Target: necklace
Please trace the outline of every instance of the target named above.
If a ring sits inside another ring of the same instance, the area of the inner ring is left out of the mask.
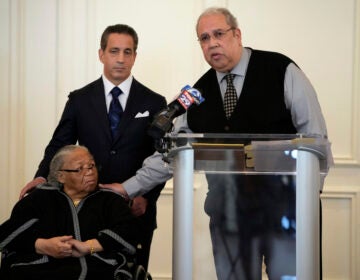
[[[81,200],[82,199],[77,199],[79,200],[73,200],[73,203],[75,207],[77,207]]]

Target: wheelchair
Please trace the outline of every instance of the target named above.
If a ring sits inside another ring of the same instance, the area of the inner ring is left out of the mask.
[[[123,262],[120,262],[120,264],[117,268],[114,273],[114,280],[152,280],[150,273],[145,270],[143,266],[136,263],[136,258],[133,257],[131,261],[129,260],[129,256],[126,258],[124,257]],[[119,253],[117,254],[123,256],[124,256],[123,254]]]

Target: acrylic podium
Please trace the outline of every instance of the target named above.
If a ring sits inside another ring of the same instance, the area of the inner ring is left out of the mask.
[[[192,134],[180,133],[182,134],[167,134],[164,138],[166,149],[165,156],[172,161],[174,194],[173,201],[173,280],[193,279],[193,186],[194,172],[202,172],[206,174],[228,174],[263,175],[292,175],[296,181],[296,279],[317,280],[319,276],[320,253],[319,214],[320,193],[324,179],[332,162],[330,144],[327,139],[294,134]]]

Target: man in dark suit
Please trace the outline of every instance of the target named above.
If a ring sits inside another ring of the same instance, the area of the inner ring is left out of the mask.
[[[55,153],[65,145],[78,143],[87,147],[93,155],[99,167],[99,183],[105,187],[115,186],[129,178],[141,167],[144,159],[154,153],[154,146],[153,139],[147,135],[147,128],[154,115],[166,106],[166,98],[152,91],[134,79],[131,73],[137,54],[138,36],[134,29],[126,25],[119,24],[105,28],[101,38],[101,47],[99,51],[99,59],[104,65],[102,77],[80,89],[71,92],[58,125],[49,144],[45,150],[44,157],[39,166],[34,179],[25,186],[21,192],[20,197],[22,197],[30,190],[40,183],[44,183],[49,172],[49,164]],[[153,231],[156,227],[156,202],[165,184],[161,184],[143,196],[131,197],[131,207],[133,214],[140,217],[146,230],[142,234],[141,246],[139,250],[138,262],[147,268]],[[119,123],[113,125],[116,132],[112,132],[110,126],[112,111],[112,102],[117,102],[117,110],[114,117],[120,119]],[[112,92],[115,87],[120,93],[119,98],[112,97]]]

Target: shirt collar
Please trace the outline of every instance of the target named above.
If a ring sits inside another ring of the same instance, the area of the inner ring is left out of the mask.
[[[246,72],[250,57],[251,53],[251,49],[242,47],[242,54],[240,60],[237,64],[231,71],[231,73],[240,76],[245,77]],[[222,79],[229,73],[220,72],[216,71],[217,78],[219,83],[223,80]]]
[[[115,85],[110,81],[108,80],[104,74],[103,73],[102,77],[104,85],[105,92],[105,96],[106,95],[110,94],[110,91],[116,86],[120,88],[123,93],[123,95],[127,97],[129,94],[131,85],[133,80],[133,76],[131,75],[119,85]]]

